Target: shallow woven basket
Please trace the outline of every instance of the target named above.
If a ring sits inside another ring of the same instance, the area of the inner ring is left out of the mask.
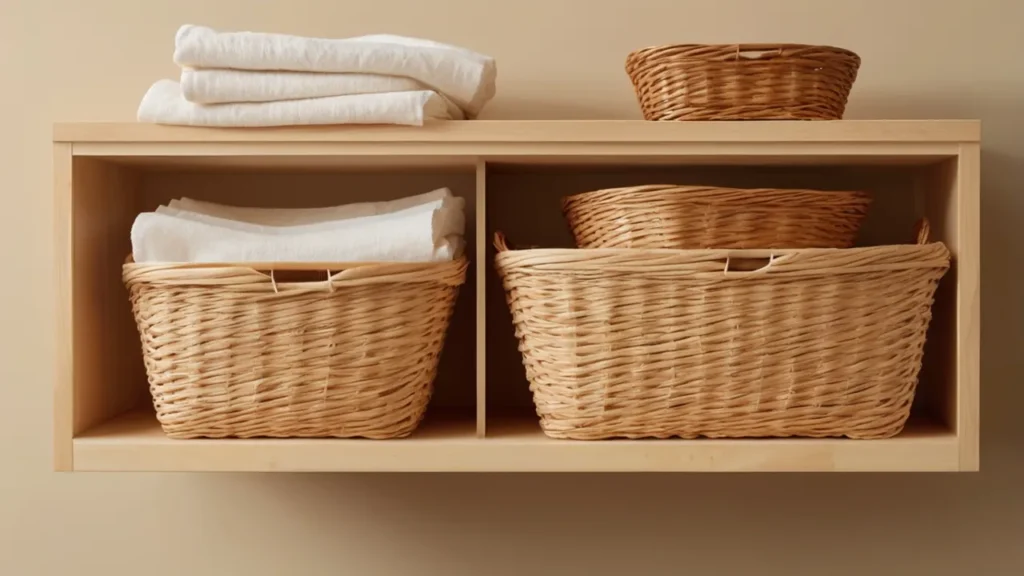
[[[791,119],[832,120],[841,119],[860,65],[860,57],[853,52],[835,47],[792,44],[753,44],[707,45],[681,44],[645,48],[632,53],[627,57],[626,70],[633,84],[645,119],[665,121],[692,120],[782,120]]]
[[[852,246],[870,204],[870,196],[861,192],[848,192],[772,189],[745,189],[666,185],[650,185],[592,191],[566,197],[563,201],[563,211],[579,248],[665,248],[688,249],[714,248],[731,249],[758,248],[844,248]]]
[[[157,416],[166,434],[175,438],[214,437],[348,437],[391,438],[409,435],[422,419],[430,397],[438,361],[459,286],[465,281],[466,261],[414,264],[360,264],[332,266],[330,271],[281,271],[267,274],[242,265],[124,264],[123,274],[142,341],[143,355]]]
[[[907,420],[915,391],[935,288],[949,266],[949,253],[942,243],[861,248],[759,251],[607,249],[589,250],[559,249],[510,250],[499,235],[496,266],[503,279],[528,378],[543,430],[551,437],[587,440],[607,438],[846,436],[853,438],[886,438],[899,433]]]

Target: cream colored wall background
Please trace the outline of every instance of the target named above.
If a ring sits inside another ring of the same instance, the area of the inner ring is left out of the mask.
[[[1024,248],[1024,4],[1018,0],[734,0],[714,2],[675,0],[278,0],[3,0],[0,4],[0,183],[0,245],[5,255],[0,294],[0,575],[409,574],[1024,574],[1024,452],[1021,384],[1024,282],[1019,272]],[[788,41],[837,44],[858,51],[865,61],[847,115],[852,118],[983,118],[983,472],[975,475],[449,475],[55,474],[50,471],[50,398],[52,346],[50,131],[52,121],[130,121],[149,82],[176,74],[170,59],[175,29],[184,22],[310,35],[345,36],[384,31],[461,44],[498,57],[499,93],[485,118],[639,118],[622,64],[629,49],[662,42]]]

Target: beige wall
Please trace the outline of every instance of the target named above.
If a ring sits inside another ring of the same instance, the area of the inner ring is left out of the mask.
[[[357,574],[1024,574],[1024,443],[1021,439],[1022,259],[1024,248],[1024,3],[1017,0],[737,0],[729,1],[641,0],[278,0],[4,0],[0,9],[0,97],[2,101],[0,245],[6,255],[0,288],[0,456],[0,575]],[[152,80],[175,75],[170,59],[175,29],[184,22],[335,37],[385,31],[463,44],[499,58],[501,91],[485,118],[635,118],[639,115],[621,65],[630,48],[671,41],[789,41],[836,44],[859,51],[865,62],[847,114],[851,117],[984,119],[983,277],[983,472],[976,475],[547,476],[543,475],[286,475],[56,474],[50,472],[50,384],[53,376],[49,139],[51,121],[132,120],[138,99]]]

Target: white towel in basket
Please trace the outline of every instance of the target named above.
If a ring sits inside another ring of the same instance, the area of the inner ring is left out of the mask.
[[[464,209],[464,200],[454,196],[448,188],[441,188],[430,192],[389,201],[352,203],[328,207],[308,208],[268,208],[232,206],[196,200],[186,197],[171,200],[168,204],[169,208],[226,219],[270,226],[293,226],[383,214],[403,210],[424,204],[429,204],[443,201],[442,208],[457,208],[461,214]]]
[[[270,226],[238,221],[167,207],[138,215],[130,232],[135,262],[187,262],[202,263],[225,262],[416,262],[447,261],[460,257],[464,247],[464,199],[450,196],[388,213],[292,226]]]
[[[342,39],[311,38],[279,34],[248,32],[219,32],[204,26],[184,25],[177,31],[175,42],[174,62],[183,67],[250,70],[377,74],[410,78],[428,86],[452,100],[472,119],[495,94],[496,66],[493,58],[459,47],[421,39],[390,35],[373,35]]]

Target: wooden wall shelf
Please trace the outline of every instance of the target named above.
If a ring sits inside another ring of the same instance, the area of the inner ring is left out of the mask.
[[[202,129],[134,124],[59,124],[54,127],[54,157],[59,337],[54,402],[54,462],[57,470],[274,471],[968,471],[979,468],[979,123],[972,121],[724,122],[658,123],[631,121],[476,121],[436,123],[425,127],[349,127],[265,129]],[[913,417],[902,434],[889,440],[807,439],[680,440],[574,442],[549,439],[541,433],[530,399],[501,290],[491,267],[490,235],[500,228],[519,244],[570,245],[557,203],[564,194],[602,187],[657,182],[856,188],[872,192],[876,200],[861,240],[872,244],[904,241],[914,220],[927,215],[935,238],[948,244],[955,262],[939,289]],[[119,267],[130,250],[129,231],[135,215],[181,195],[214,201],[265,206],[311,206],[403,196],[445,186],[467,199],[473,268],[458,303],[428,419],[412,437],[402,440],[170,440],[162,434],[151,408],[135,329]]]

